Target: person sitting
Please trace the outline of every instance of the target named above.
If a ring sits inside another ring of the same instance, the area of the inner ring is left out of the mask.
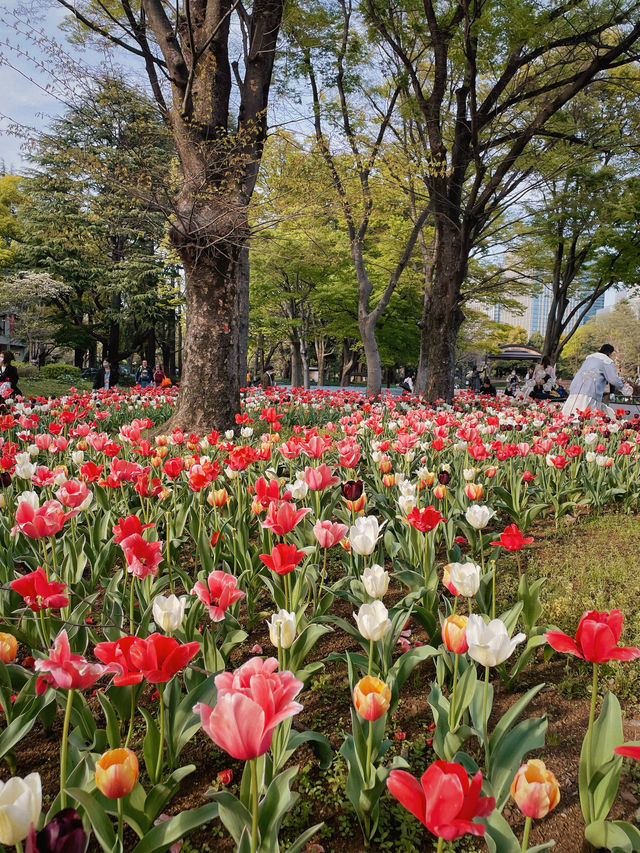
[[[479,393],[483,395],[488,395],[496,397],[497,393],[495,386],[491,382],[488,376],[485,376],[480,387]]]
[[[400,384],[400,388],[407,392],[411,394],[413,393],[413,380],[411,375],[412,374],[408,373]]]

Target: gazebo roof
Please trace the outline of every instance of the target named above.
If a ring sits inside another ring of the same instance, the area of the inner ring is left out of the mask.
[[[488,354],[488,359],[493,360],[517,360],[538,361],[542,358],[542,353],[534,347],[523,344],[515,345],[501,345],[499,353]]]

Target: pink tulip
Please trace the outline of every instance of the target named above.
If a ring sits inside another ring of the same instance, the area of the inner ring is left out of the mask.
[[[262,522],[262,527],[271,529],[275,535],[283,536],[290,532],[309,511],[310,513],[310,508],[297,509],[295,504],[287,502],[280,502],[272,501],[268,512],[264,522]]]
[[[263,659],[254,657],[234,672],[219,674],[215,680],[218,696],[214,709],[201,702],[192,709],[201,716],[203,728],[210,738],[230,755],[239,760],[249,760],[264,754],[270,748],[274,730],[279,723],[301,711],[303,706],[294,700],[304,685],[288,671],[278,672],[278,661],[273,658]]]
[[[41,695],[50,686],[62,689],[84,689],[92,686],[105,672],[110,671],[110,667],[102,664],[90,663],[82,656],[71,653],[66,629],[62,629],[55,639],[53,649],[49,650],[50,654],[49,658],[35,660],[35,670],[44,674],[38,677],[36,683],[36,694]]]
[[[74,509],[78,508],[86,499],[90,493],[86,483],[71,479],[64,482],[56,492],[56,496],[63,505]]]
[[[244,597],[245,593],[237,588],[237,579],[232,575],[221,570],[215,570],[207,577],[207,586],[199,580],[191,590],[208,609],[212,621],[219,622],[223,620],[226,609],[236,601]]]
[[[315,491],[323,490],[329,486],[338,482],[338,477],[333,476],[331,469],[324,463],[316,467],[306,467],[304,473],[304,479],[310,490]]]
[[[334,523],[328,520],[320,521],[319,519],[313,527],[313,531],[319,543],[320,547],[325,548],[331,547],[339,543],[346,535],[349,529],[346,525],[339,523]]]
[[[150,575],[157,576],[159,564],[162,560],[162,543],[158,541],[148,542],[139,533],[134,533],[120,542],[127,564],[127,571],[139,578],[144,578]]]
[[[47,500],[42,506],[36,509],[27,501],[19,501],[15,516],[16,526],[14,530],[18,529],[27,536],[36,539],[54,535],[60,531],[65,521],[77,513],[75,512],[65,513],[63,506],[58,500]]]

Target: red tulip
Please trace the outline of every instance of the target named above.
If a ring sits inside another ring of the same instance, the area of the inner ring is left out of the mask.
[[[70,648],[66,630],[62,629],[55,639],[53,649],[49,650],[50,658],[36,659],[35,664],[36,672],[44,673],[37,678],[36,685],[36,693],[40,695],[45,692],[48,686],[64,689],[84,689],[93,685],[105,672],[109,671],[109,667],[99,664],[91,663],[81,656],[70,652]]]
[[[275,535],[284,536],[290,532],[311,509],[307,508],[296,509],[295,503],[283,502],[278,503],[274,501],[270,505],[265,521],[262,523],[262,527],[271,529]]]
[[[159,564],[162,560],[162,542],[158,541],[150,542],[146,540],[138,533],[134,533],[120,543],[127,563],[127,570],[132,573],[135,577],[144,578],[149,575],[156,576]]]
[[[221,570],[215,570],[207,577],[207,586],[199,580],[191,590],[191,594],[195,594],[207,607],[212,621],[219,622],[223,620],[226,609],[236,601],[244,597],[245,593],[237,588],[237,579],[232,575]]]
[[[426,533],[431,531],[442,521],[446,521],[437,509],[432,504],[421,510],[415,506],[408,515],[407,520],[409,524],[421,532]]]
[[[151,683],[167,682],[196,655],[200,648],[200,643],[196,641],[184,644],[180,644],[175,638],[155,633],[144,639],[139,639],[130,646],[129,655],[132,665],[141,672],[146,680]]]
[[[260,554],[258,558],[270,569],[280,575],[285,575],[291,572],[306,555],[304,551],[298,551],[296,544],[288,544],[282,543],[275,546],[272,550],[271,554]]]
[[[39,567],[35,571],[17,578],[10,583],[10,587],[22,597],[25,603],[34,613],[47,609],[58,609],[69,605],[69,598],[61,594],[67,586],[63,583],[49,581],[43,568]]]
[[[509,551],[518,551],[522,549],[524,545],[528,545],[534,541],[533,537],[525,537],[516,524],[513,524],[506,527],[504,531],[499,536],[499,540],[491,542],[492,545],[499,545]]]
[[[154,522],[143,525],[140,519],[134,515],[130,515],[123,518],[119,518],[119,523],[112,526],[112,531],[114,535],[114,543],[121,544],[123,540],[134,534],[141,534],[143,530],[154,526]]]
[[[484,825],[472,822],[475,817],[486,817],[494,810],[495,802],[494,797],[480,797],[483,776],[479,770],[470,782],[466,770],[459,764],[453,762],[435,761],[425,772],[419,781],[405,770],[392,770],[387,780],[387,786],[390,792],[433,834],[446,840],[453,840],[468,833],[482,837],[486,831]]]
[[[108,666],[110,671],[117,673],[114,678],[114,685],[119,686],[130,685],[140,683],[143,677],[142,673],[131,660],[130,651],[133,644],[138,641],[138,637],[129,635],[112,642],[102,642],[97,644],[94,649],[94,653],[99,660]]]
[[[270,748],[274,730],[279,723],[300,712],[303,706],[293,700],[304,686],[289,671],[279,672],[277,659],[271,658],[264,660],[255,656],[233,673],[222,673],[216,677],[217,701],[214,709],[201,702],[194,707],[194,712],[200,714],[204,732],[219,746],[235,759],[249,760],[264,754]]]
[[[175,457],[166,460],[163,467],[165,472],[170,479],[173,480],[177,479],[184,467],[184,463],[182,457]]]
[[[623,615],[620,610],[615,609],[610,612],[586,611],[582,616],[576,632],[575,639],[560,631],[550,631],[545,634],[545,638],[555,651],[564,652],[594,663],[600,663],[612,660],[631,660],[640,657],[640,649],[633,647],[621,647],[617,646],[622,631]]]
[[[640,745],[630,744],[624,744],[613,749],[615,754],[632,758],[640,761]]]

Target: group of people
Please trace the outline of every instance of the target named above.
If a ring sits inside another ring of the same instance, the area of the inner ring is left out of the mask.
[[[543,356],[539,363],[530,367],[522,384],[515,368],[506,380],[505,395],[523,399],[559,401],[564,401],[563,414],[569,416],[578,411],[608,409],[602,402],[605,389],[608,384],[611,389],[621,390],[624,396],[631,396],[634,389],[618,376],[613,358],[614,348],[611,344],[604,344],[598,352],[591,354],[587,357],[572,381],[568,393],[557,381],[555,367],[547,356]],[[477,393],[495,395],[496,390],[489,380],[486,371],[483,376],[476,365],[468,376],[468,386]],[[609,415],[614,415],[613,410],[608,410]]]
[[[167,378],[163,370],[162,365],[156,363],[154,371],[152,371],[146,359],[143,359],[135,374],[135,382],[143,388],[147,387],[153,384],[159,388]],[[94,390],[104,389],[107,390],[114,387],[118,384],[119,376],[117,366],[113,369],[108,359],[105,358],[100,369],[95,374],[93,386]]]

